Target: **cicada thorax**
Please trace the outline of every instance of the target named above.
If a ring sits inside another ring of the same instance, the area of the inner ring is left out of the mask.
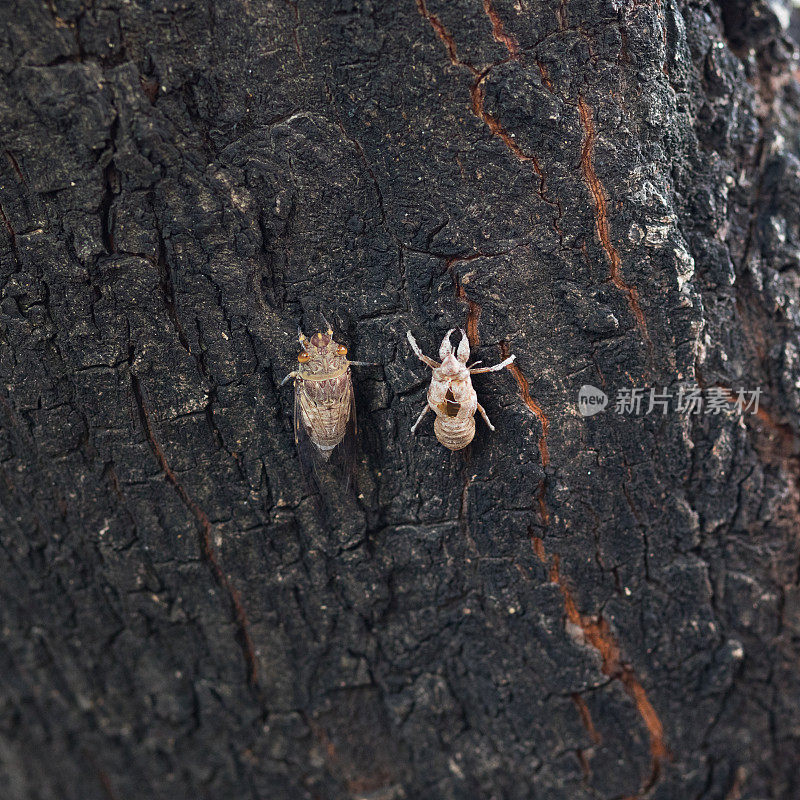
[[[343,440],[348,432],[349,424],[354,422],[352,382],[346,348],[336,343],[329,334],[317,333],[304,343],[304,349],[299,358],[299,370],[295,381],[297,422],[324,460],[328,460],[332,452]]]

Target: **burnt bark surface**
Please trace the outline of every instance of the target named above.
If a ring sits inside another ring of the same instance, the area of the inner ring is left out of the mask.
[[[800,378],[800,182],[798,101],[786,8],[761,2],[426,0],[223,0],[211,3],[26,0],[3,6],[0,156],[0,477],[0,794],[9,800],[523,798],[785,799],[800,797],[800,574],[798,565]],[[360,496],[332,494],[330,526],[320,524],[293,453],[291,387],[277,387],[296,356],[296,327],[319,328],[323,312],[356,359],[381,363],[354,373],[361,431]],[[491,363],[514,351],[515,367],[474,381],[497,432],[482,425],[468,454],[449,454],[435,442],[430,419],[411,437],[428,374],[403,340],[409,327],[429,354],[453,324],[468,328],[475,356]],[[758,416],[577,415],[577,388],[672,387],[680,380],[764,390]]]

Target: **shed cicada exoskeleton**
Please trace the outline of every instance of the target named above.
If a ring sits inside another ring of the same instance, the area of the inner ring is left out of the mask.
[[[406,332],[408,340],[416,356],[433,370],[425,406],[411,429],[413,434],[429,409],[435,411],[434,431],[439,442],[452,451],[463,449],[471,442],[475,434],[475,411],[479,411],[490,430],[495,430],[484,409],[477,400],[477,396],[472,384],[471,375],[501,370],[515,360],[514,354],[492,367],[474,368],[477,363],[467,366],[471,348],[466,333],[462,330],[462,338],[455,352],[449,339],[455,329],[450,329],[442,341],[439,352],[441,364],[423,354],[410,331]]]

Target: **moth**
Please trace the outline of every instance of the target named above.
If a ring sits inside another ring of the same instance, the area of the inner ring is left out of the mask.
[[[501,370],[515,360],[515,355],[511,355],[495,366],[475,369],[476,362],[469,366],[465,365],[470,355],[470,347],[466,333],[461,329],[461,340],[455,352],[449,339],[455,329],[450,329],[442,341],[439,351],[441,364],[423,354],[410,331],[406,334],[412,349],[418,358],[433,370],[425,406],[411,429],[413,434],[429,409],[435,411],[434,431],[439,442],[452,451],[463,449],[471,442],[475,434],[475,411],[479,411],[490,430],[495,430],[484,409],[478,402],[476,393],[472,385],[471,375]]]
[[[297,357],[298,369],[290,372],[281,383],[281,387],[290,379],[294,378],[294,428],[295,440],[304,470],[320,462],[327,463],[337,448],[343,451],[343,469],[347,483],[353,470],[355,437],[357,432],[357,423],[350,366],[370,366],[369,362],[355,362],[348,360],[346,346],[335,341],[329,324],[326,332],[317,332],[309,339],[299,330],[300,352]]]

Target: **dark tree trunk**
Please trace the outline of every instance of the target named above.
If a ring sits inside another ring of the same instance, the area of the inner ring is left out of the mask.
[[[3,9],[0,163],[2,318],[0,322],[0,571],[0,796],[10,800],[355,799],[797,799],[800,751],[800,461],[800,118],[786,8],[762,2],[535,0],[222,0],[205,5],[173,0],[22,0]],[[357,497],[326,486],[330,521],[322,524],[294,454],[291,387],[277,385],[296,362],[296,327],[320,328],[324,312],[355,359],[381,363],[354,372],[362,451]],[[435,441],[430,417],[410,436],[430,372],[409,352],[406,329],[433,355],[448,327],[468,328],[474,356],[492,364],[514,351],[515,367],[474,381],[497,432],[482,424],[468,453],[450,454]],[[763,388],[759,415],[577,414],[578,388],[589,383],[608,392],[695,380],[708,389]]]

